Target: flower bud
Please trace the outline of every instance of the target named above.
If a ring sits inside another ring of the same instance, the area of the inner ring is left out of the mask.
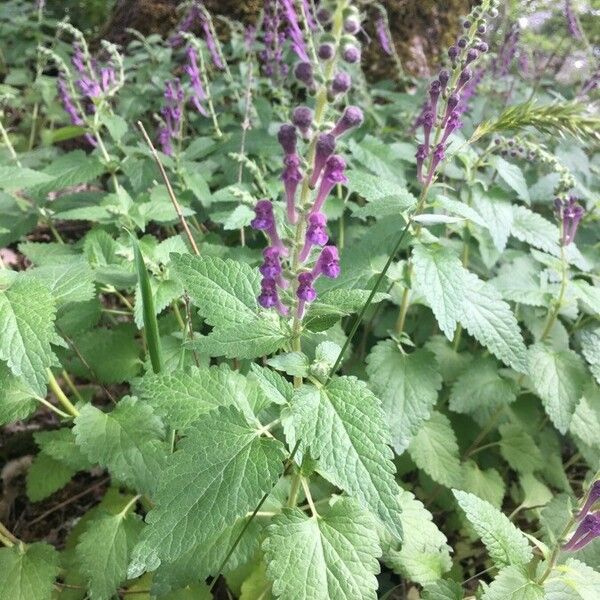
[[[283,124],[280,128],[278,132],[278,140],[284,151],[286,155],[294,154],[296,150],[297,134],[296,129],[293,125],[287,124]]]
[[[335,48],[333,44],[326,42],[319,45],[317,52],[318,57],[322,60],[327,61],[333,58],[335,52]]]
[[[340,71],[335,74],[332,81],[331,86],[331,91],[335,94],[341,94],[345,93],[350,89],[352,80],[350,75],[344,71]]]
[[[348,106],[334,127],[331,133],[334,137],[338,137],[350,129],[360,126],[365,118],[362,111],[358,106]]]
[[[360,21],[357,17],[351,16],[344,20],[343,28],[345,32],[352,35],[356,35],[360,30],[361,25]]]
[[[292,116],[292,122],[300,131],[305,138],[309,133],[310,128],[312,124],[313,116],[313,112],[309,107],[305,106],[299,106],[294,109]]]

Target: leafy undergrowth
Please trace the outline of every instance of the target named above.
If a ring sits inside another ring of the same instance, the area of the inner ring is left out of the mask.
[[[384,8],[373,5],[378,40],[368,40],[362,28],[367,3],[267,1],[257,29],[211,17],[199,1],[182,6],[180,24],[168,39],[135,33],[125,49],[103,41],[90,52],[85,35],[38,4],[12,0],[0,7],[0,38],[10,40],[2,56],[0,182],[0,482],[0,600],[110,600],[114,598],[338,600],[420,598],[427,600],[594,600],[600,596],[600,327],[599,132],[597,74],[567,83],[552,69],[575,50],[591,62],[589,40],[570,2],[566,22],[549,11],[546,24],[523,29],[523,16],[485,0],[462,20],[463,33],[432,80],[409,78],[394,49]],[[396,80],[367,83],[361,69],[361,49],[371,42],[389,59]],[[566,26],[574,43],[528,64]]]

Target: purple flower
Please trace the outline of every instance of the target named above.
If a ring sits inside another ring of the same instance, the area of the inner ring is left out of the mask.
[[[81,46],[77,43],[73,43],[73,54],[71,58],[71,61],[76,70],[82,75],[86,73],[86,69],[85,58]]]
[[[435,112],[429,107],[423,114],[421,118],[421,123],[423,127],[424,135],[424,144],[427,148],[429,146],[431,130],[432,130],[435,120]]]
[[[581,549],[596,538],[600,536],[600,512],[587,514],[581,521],[575,532],[569,541],[563,546],[563,550],[568,551],[576,551]]]
[[[302,0],[302,7],[305,17],[308,26],[311,31],[315,31],[317,28],[317,24],[314,17],[313,13],[313,9],[310,0]]]
[[[258,201],[255,207],[255,217],[250,224],[253,229],[264,231],[269,236],[272,246],[280,248],[285,253],[285,248],[277,232],[276,224],[271,201],[267,199],[263,199]]]
[[[460,101],[460,95],[456,93],[451,93],[447,100],[447,107],[442,124],[444,127],[450,115],[457,107]]]
[[[442,143],[438,143],[434,149],[429,172],[427,177],[427,181],[431,182],[440,163],[444,160],[445,156],[445,145]]]
[[[334,95],[346,93],[350,89],[352,81],[350,76],[347,72],[340,71],[335,74],[331,83],[331,91]]]
[[[319,45],[317,52],[318,57],[322,60],[327,61],[334,57],[335,49],[333,44],[326,42]]]
[[[258,303],[264,308],[276,308],[282,316],[286,316],[288,313],[288,309],[282,303],[279,298],[277,288],[277,280],[270,278],[264,278],[261,282],[261,292],[258,298]]]
[[[475,48],[470,48],[467,52],[465,60],[465,64],[467,65],[474,61],[478,58],[479,54],[479,51]]]
[[[390,56],[393,54],[391,41],[389,37],[388,30],[383,16],[380,16],[376,21],[375,25],[377,37],[379,41],[381,47],[386,54]]]
[[[360,49],[356,46],[352,44],[346,44],[342,50],[342,57],[344,61],[350,64],[354,64],[359,62],[361,58],[361,53]]]
[[[76,82],[82,94],[83,95],[91,99],[99,97],[103,93],[99,83],[87,76],[84,76]]]
[[[294,154],[288,154],[284,159],[284,163],[285,167],[282,174],[282,179],[284,183],[284,187],[286,196],[286,207],[288,220],[292,225],[297,223],[298,217],[295,206],[295,199],[297,188],[303,176],[300,170],[300,159],[298,155]]]
[[[462,127],[462,122],[460,118],[460,114],[458,110],[455,110],[451,112],[449,117],[446,123],[441,142],[443,144],[447,141],[448,137],[455,131]]]
[[[294,70],[294,74],[296,78],[310,88],[314,86],[313,69],[311,62],[300,62],[296,64]]]
[[[348,180],[345,174],[346,163],[342,157],[338,155],[332,155],[327,160],[325,166],[318,193],[313,206],[310,212],[316,212],[320,211],[326,199],[334,186],[341,183],[347,183]]]
[[[332,155],[335,149],[335,137],[330,133],[322,133],[317,137],[315,152],[315,159],[309,184],[312,188],[315,186],[324,167],[328,158]]]
[[[115,76],[115,70],[111,67],[106,67],[101,69],[100,75],[101,79],[101,83],[102,89],[104,93],[108,92],[110,88],[114,85],[116,77]]]
[[[283,124],[280,128],[278,132],[278,140],[284,151],[286,155],[295,154],[296,150],[297,134],[295,125]]]
[[[179,135],[179,131],[182,117],[182,106],[184,95],[179,79],[165,82],[165,88],[164,92],[165,104],[161,110],[161,114],[164,121],[164,127],[159,130],[159,139],[164,153],[170,156],[173,154],[173,148],[171,140]]]
[[[437,113],[437,105],[440,94],[442,89],[442,83],[437,79],[430,84],[429,92],[430,100],[430,107],[433,113]]]
[[[332,14],[326,7],[322,7],[318,9],[316,16],[318,21],[322,25],[327,25],[331,22],[332,18]]]
[[[296,295],[298,299],[297,315],[300,320],[303,317],[306,303],[314,302],[318,294],[313,286],[314,279],[312,273],[308,272],[305,272],[298,275],[298,286],[296,291]]]
[[[417,149],[415,156],[417,163],[417,177],[419,181],[423,182],[423,176],[422,172],[423,164],[429,154],[429,149],[428,145],[424,144],[418,144]]]
[[[313,246],[323,246],[328,242],[329,238],[326,227],[327,227],[327,218],[322,212],[310,212],[307,219],[308,224],[305,241],[304,245],[299,255],[300,262],[304,262],[308,257]]]
[[[312,273],[315,280],[319,275],[323,275],[328,278],[334,279],[338,277],[340,273],[339,256],[337,248],[331,245],[323,248],[312,272]]]
[[[580,519],[584,518],[589,512],[596,502],[600,501],[600,480],[596,480],[592,485],[588,493],[586,501],[579,514],[578,517]]]
[[[204,36],[203,36],[210,54],[211,55],[211,59],[216,68],[222,70],[225,68],[222,58],[217,46],[209,20],[209,17],[204,8],[204,10],[199,11],[198,15]]]
[[[354,16],[350,16],[346,18],[343,24],[344,31],[348,34],[352,35],[356,35],[360,31],[361,25],[360,21]]]
[[[58,76],[57,83],[59,98],[73,125],[83,126],[84,122],[75,105],[71,97],[67,83],[61,74]]]
[[[438,79],[441,85],[441,90],[443,91],[446,87],[450,78],[450,74],[448,70],[446,69],[441,69],[438,76]]]
[[[281,249],[277,247],[268,247],[263,250],[263,256],[264,260],[262,265],[259,268],[260,273],[266,278],[276,279],[282,274],[281,257]]]
[[[298,19],[294,5],[293,0],[280,0],[284,9],[284,14],[288,25],[287,32],[291,40],[293,50],[300,60],[307,63],[309,60],[303,35],[298,23]]]
[[[194,2],[179,24],[177,33],[169,39],[169,44],[173,47],[179,47],[183,42],[183,37],[180,33],[191,31],[197,21],[200,17],[199,8]]]
[[[277,80],[287,74],[287,66],[283,61],[282,45],[285,40],[285,32],[280,32],[281,17],[279,4],[274,0],[265,0],[264,5],[263,30],[263,41],[265,49],[259,53],[259,57],[262,63],[262,71],[267,76]]]
[[[348,106],[332,130],[330,135],[337,137],[343,134],[350,129],[360,126],[364,119],[362,110],[356,106]]]
[[[456,46],[451,46],[448,50],[448,55],[451,61],[454,63],[459,53],[459,48]]]
[[[161,146],[163,153],[169,156],[173,156],[173,147],[171,141],[171,132],[167,127],[163,127],[158,129],[158,140]]]
[[[202,84],[200,71],[198,67],[197,60],[196,51],[194,47],[190,45],[188,48],[186,53],[188,61],[184,68],[190,79],[192,90],[191,100],[198,112],[204,116],[208,116],[208,113],[202,104],[202,102],[207,98]]]
[[[574,39],[579,40],[583,38],[582,34],[577,17],[570,0],[565,0],[565,14],[567,25],[567,29],[569,33]]]
[[[299,106],[294,109],[292,116],[292,123],[299,129],[301,133],[305,138],[309,136],[313,118],[313,112],[309,107],[305,106]]]
[[[467,82],[470,81],[473,76],[473,73],[471,69],[467,67],[461,71],[457,84],[456,90],[454,91],[458,92],[462,89]]]
[[[561,221],[562,237],[561,242],[563,246],[567,246],[574,241],[578,226],[584,214],[584,209],[578,203],[575,197],[571,196],[568,200],[564,201],[557,198],[555,201],[555,207],[557,216]]]

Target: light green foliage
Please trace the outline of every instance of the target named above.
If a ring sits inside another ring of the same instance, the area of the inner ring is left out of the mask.
[[[89,404],[84,406],[75,420],[74,431],[78,445],[90,461],[97,462],[108,469],[113,477],[144,493],[150,493],[155,489],[157,479],[165,465],[167,448],[163,441],[164,427],[159,418],[153,414],[152,408],[133,397],[124,397],[111,412],[104,412]]]
[[[75,472],[72,468],[56,460],[41,451],[33,460],[29,468],[27,475],[27,495],[32,502],[37,502],[46,498],[66,485],[71,479]]]
[[[379,570],[377,559],[381,552],[372,518],[348,499],[338,500],[323,516],[310,517],[296,509],[288,509],[274,519],[268,531],[263,548],[268,566],[267,575],[273,582],[273,593],[282,600],[375,600],[377,585],[375,575]]]
[[[536,344],[529,349],[529,374],[535,390],[541,399],[548,415],[558,430],[564,434],[568,429],[578,401],[583,390],[583,386],[587,378],[586,370],[582,359],[574,352],[570,350],[556,351],[544,344]]]
[[[401,352],[396,344],[389,339],[378,343],[373,349],[367,359],[367,371],[373,391],[381,400],[391,434],[393,447],[398,454],[402,453],[423,422],[430,418],[431,410],[437,400],[438,392],[441,387],[441,376],[437,373],[435,357],[430,351],[418,350],[409,354]]]
[[[28,546],[15,545],[11,548],[0,548],[0,572],[2,576],[0,580],[0,600],[50,600],[52,593],[54,581],[59,571],[59,554],[50,544],[40,543],[35,543]]]
[[[0,291],[0,337],[3,341],[0,345],[0,359],[6,361],[13,374],[19,377],[38,395],[45,395],[47,377],[45,369],[56,364],[56,358],[50,346],[57,338],[54,330],[55,304],[50,292],[42,283],[29,280],[19,279],[4,291]]]
[[[544,463],[544,459],[540,450],[533,439],[520,425],[516,424],[507,423],[500,426],[499,430],[501,436],[500,447],[500,451],[502,455],[512,468],[523,473],[529,473],[533,471],[541,469]]]
[[[590,370],[598,383],[600,384],[600,328],[595,330],[582,332],[581,341],[583,355],[588,363]]]
[[[576,407],[570,426],[570,432],[580,438],[583,442],[589,446],[600,447],[600,388],[592,382],[584,389],[583,394]]]
[[[254,509],[261,497],[273,487],[283,470],[283,445],[274,439],[262,437],[241,412],[233,407],[226,407],[209,413],[187,430],[187,434],[160,474],[158,488],[154,498],[155,506],[148,514],[146,520],[148,524],[134,553],[130,567],[130,576],[137,576],[145,570],[155,570],[162,561],[173,561],[196,545],[208,544],[237,518]]]
[[[300,451],[309,453],[317,462],[316,469],[324,478],[347,492],[380,519],[391,532],[401,539],[401,510],[398,499],[398,486],[394,479],[394,470],[387,429],[379,401],[367,388],[363,382],[351,377],[339,377],[331,380],[327,387],[317,388],[308,385],[300,389],[293,400],[289,418],[284,424],[290,447],[300,440]]]
[[[462,474],[456,437],[449,420],[444,414],[434,411],[430,419],[421,426],[408,447],[408,451],[415,464],[435,481],[447,487],[462,487]]]
[[[511,188],[516,192],[520,199],[529,202],[529,191],[522,170],[516,165],[507,161],[500,156],[494,155],[491,161],[498,173],[501,179]]]
[[[18,378],[13,375],[6,364],[0,362],[0,424],[6,424],[17,420],[26,418],[35,410],[37,403],[35,398],[36,394],[30,389]]]
[[[547,580],[544,587],[545,595],[545,600],[596,600],[600,594],[600,573],[575,558],[569,558],[565,564],[555,567],[551,575]]]
[[[483,594],[482,600],[551,600],[545,596],[543,588],[530,578],[526,570],[520,566],[512,565],[502,569],[489,587]]]
[[[474,530],[485,545],[491,559],[497,567],[526,565],[532,558],[532,552],[527,540],[523,535],[507,517],[489,503],[472,494],[456,490],[453,490],[454,495]]]
[[[510,233],[513,219],[512,205],[508,200],[509,196],[498,188],[493,188],[486,193],[480,186],[475,186],[472,191],[473,195],[473,203],[475,208],[479,213],[486,226],[489,231],[495,247],[501,253],[506,247]]]
[[[488,469],[481,469],[474,461],[470,460],[463,465],[463,474],[462,489],[475,495],[488,502],[496,508],[500,509],[505,493],[505,484],[503,478],[497,470],[492,468]]]

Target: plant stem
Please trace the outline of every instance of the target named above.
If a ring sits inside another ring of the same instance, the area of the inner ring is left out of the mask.
[[[395,334],[399,336],[404,330],[405,321],[408,310],[409,305],[410,289],[407,285],[404,289],[401,302],[397,320],[395,324],[394,329]],[[408,267],[408,278],[409,280],[412,273],[412,262]]]
[[[2,522],[0,522],[0,540],[5,546],[10,547],[20,543],[20,540],[15,536],[6,528]]]
[[[296,471],[293,477],[291,482],[291,486],[288,498],[287,507],[295,507],[297,503],[298,495],[302,479],[300,469],[296,469]]]
[[[52,372],[48,367],[46,371],[49,381],[49,386],[59,402],[71,416],[75,417],[79,416],[79,412],[76,408],[70,401],[61,389]]]
[[[67,385],[79,402],[84,402],[84,400],[68,373],[63,369],[61,374]]]
[[[121,517],[125,517],[130,508],[135,505],[135,503],[143,496],[141,495],[136,495],[131,501],[127,503],[127,504],[119,514]]]
[[[561,309],[567,287],[568,277],[568,265],[565,257],[564,246],[561,242],[561,283],[557,299],[553,308],[548,314],[547,321],[540,337],[540,342],[544,341],[551,331]]]

